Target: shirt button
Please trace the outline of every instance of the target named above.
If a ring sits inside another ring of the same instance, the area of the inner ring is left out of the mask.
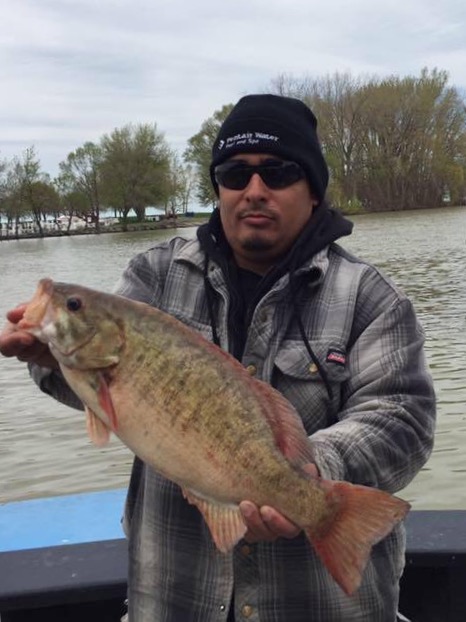
[[[315,363],[311,363],[309,366],[309,371],[311,374],[315,374],[318,370],[318,368],[316,364]]]
[[[220,611],[223,612],[226,610],[226,605],[222,604],[221,606],[220,604]]]
[[[255,376],[257,372],[257,369],[255,365],[251,364],[246,367],[247,372],[252,376]]]
[[[241,610],[242,616],[246,618],[248,618],[253,614],[254,610],[252,606],[250,605],[244,605]]]

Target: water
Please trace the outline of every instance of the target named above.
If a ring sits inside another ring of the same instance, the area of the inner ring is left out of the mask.
[[[466,291],[464,275],[466,271],[466,209],[448,209],[385,214],[355,217],[355,231],[342,242],[350,250],[376,264],[394,279],[411,296],[427,334],[426,351],[436,386],[439,414],[435,448],[430,460],[414,481],[402,494],[417,509],[466,509],[466,379],[462,365],[466,342]],[[96,449],[86,437],[83,414],[70,409],[41,394],[30,380],[24,367],[13,360],[0,358],[0,503],[4,501],[126,486],[132,460],[130,452],[115,438],[105,449]],[[130,257],[152,245],[155,240],[170,237],[174,231],[164,231],[7,242],[0,242],[0,269],[2,288],[0,303],[0,318],[4,317],[6,310],[27,299],[34,290],[38,279],[46,276],[110,291]],[[182,231],[193,236],[195,229]]]

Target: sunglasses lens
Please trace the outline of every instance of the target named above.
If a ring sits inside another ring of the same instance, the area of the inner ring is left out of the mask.
[[[264,167],[260,175],[265,184],[271,189],[283,189],[295,183],[304,177],[304,173],[300,166],[293,162],[283,162],[278,166]]]
[[[253,173],[250,167],[237,166],[237,167],[230,168],[222,171],[218,166],[215,172],[215,177],[218,184],[226,188],[234,190],[239,190],[243,189],[248,185]]]
[[[240,162],[236,163],[234,160],[225,163],[216,167],[215,172],[215,178],[218,184],[226,188],[234,190],[242,190],[248,185],[253,174],[258,173],[263,181],[271,190],[283,189],[295,183],[304,177],[304,173],[302,169],[298,164],[293,162],[279,161],[267,163],[256,166],[251,166]]]

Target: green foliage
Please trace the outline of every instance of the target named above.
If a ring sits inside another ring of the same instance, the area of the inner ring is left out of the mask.
[[[34,147],[30,147],[23,153],[21,158],[14,158],[9,164],[5,163],[2,168],[1,201],[2,214],[6,216],[9,222],[16,222],[16,228],[21,217],[33,217],[40,235],[43,235],[43,222],[47,215],[56,215],[60,208],[60,201],[58,193],[47,175],[41,172],[40,161],[37,156]]]
[[[424,69],[419,76],[355,79],[349,74],[338,74],[317,80],[304,79],[300,81],[282,76],[274,85],[274,91],[301,98],[311,106],[319,121],[319,134],[331,173],[330,197],[336,206],[347,212],[362,208],[367,211],[393,210],[441,206],[445,191],[458,203],[466,194],[466,111],[464,102],[455,88],[448,86],[448,75],[442,71]]]
[[[180,213],[186,213],[192,196],[196,181],[192,165],[183,165],[176,154],[172,154],[170,158],[168,176],[168,190],[165,202],[165,212],[167,216],[175,216]]]
[[[87,142],[68,155],[67,159],[59,164],[60,174],[56,182],[63,199],[69,217],[76,215],[94,224],[98,231],[99,227],[102,186],[101,170],[103,159],[102,147],[91,142]]]
[[[134,209],[139,220],[143,220],[145,215],[145,208],[150,205],[164,205],[170,193],[170,151],[162,134],[157,131],[156,125],[144,124],[134,126],[130,124],[120,129],[116,129],[109,135],[104,135],[101,141],[103,160],[100,168],[102,184],[102,195],[106,204],[116,209],[125,221],[130,210]]]
[[[188,140],[188,146],[184,154],[184,159],[194,165],[197,176],[197,191],[196,196],[201,205],[208,206],[214,206],[217,201],[217,197],[212,186],[209,170],[211,159],[211,153],[213,144],[220,127],[227,116],[233,108],[233,104],[229,104],[224,106],[202,124],[200,131]]]

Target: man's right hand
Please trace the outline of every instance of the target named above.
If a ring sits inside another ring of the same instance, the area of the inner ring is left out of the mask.
[[[28,332],[19,329],[17,325],[23,316],[27,305],[23,304],[8,312],[7,317],[8,322],[0,334],[0,352],[3,356],[10,357],[15,357],[20,361],[28,363],[35,363],[42,367],[54,369],[58,369],[58,363],[51,353],[47,345],[42,343],[36,338]]]

